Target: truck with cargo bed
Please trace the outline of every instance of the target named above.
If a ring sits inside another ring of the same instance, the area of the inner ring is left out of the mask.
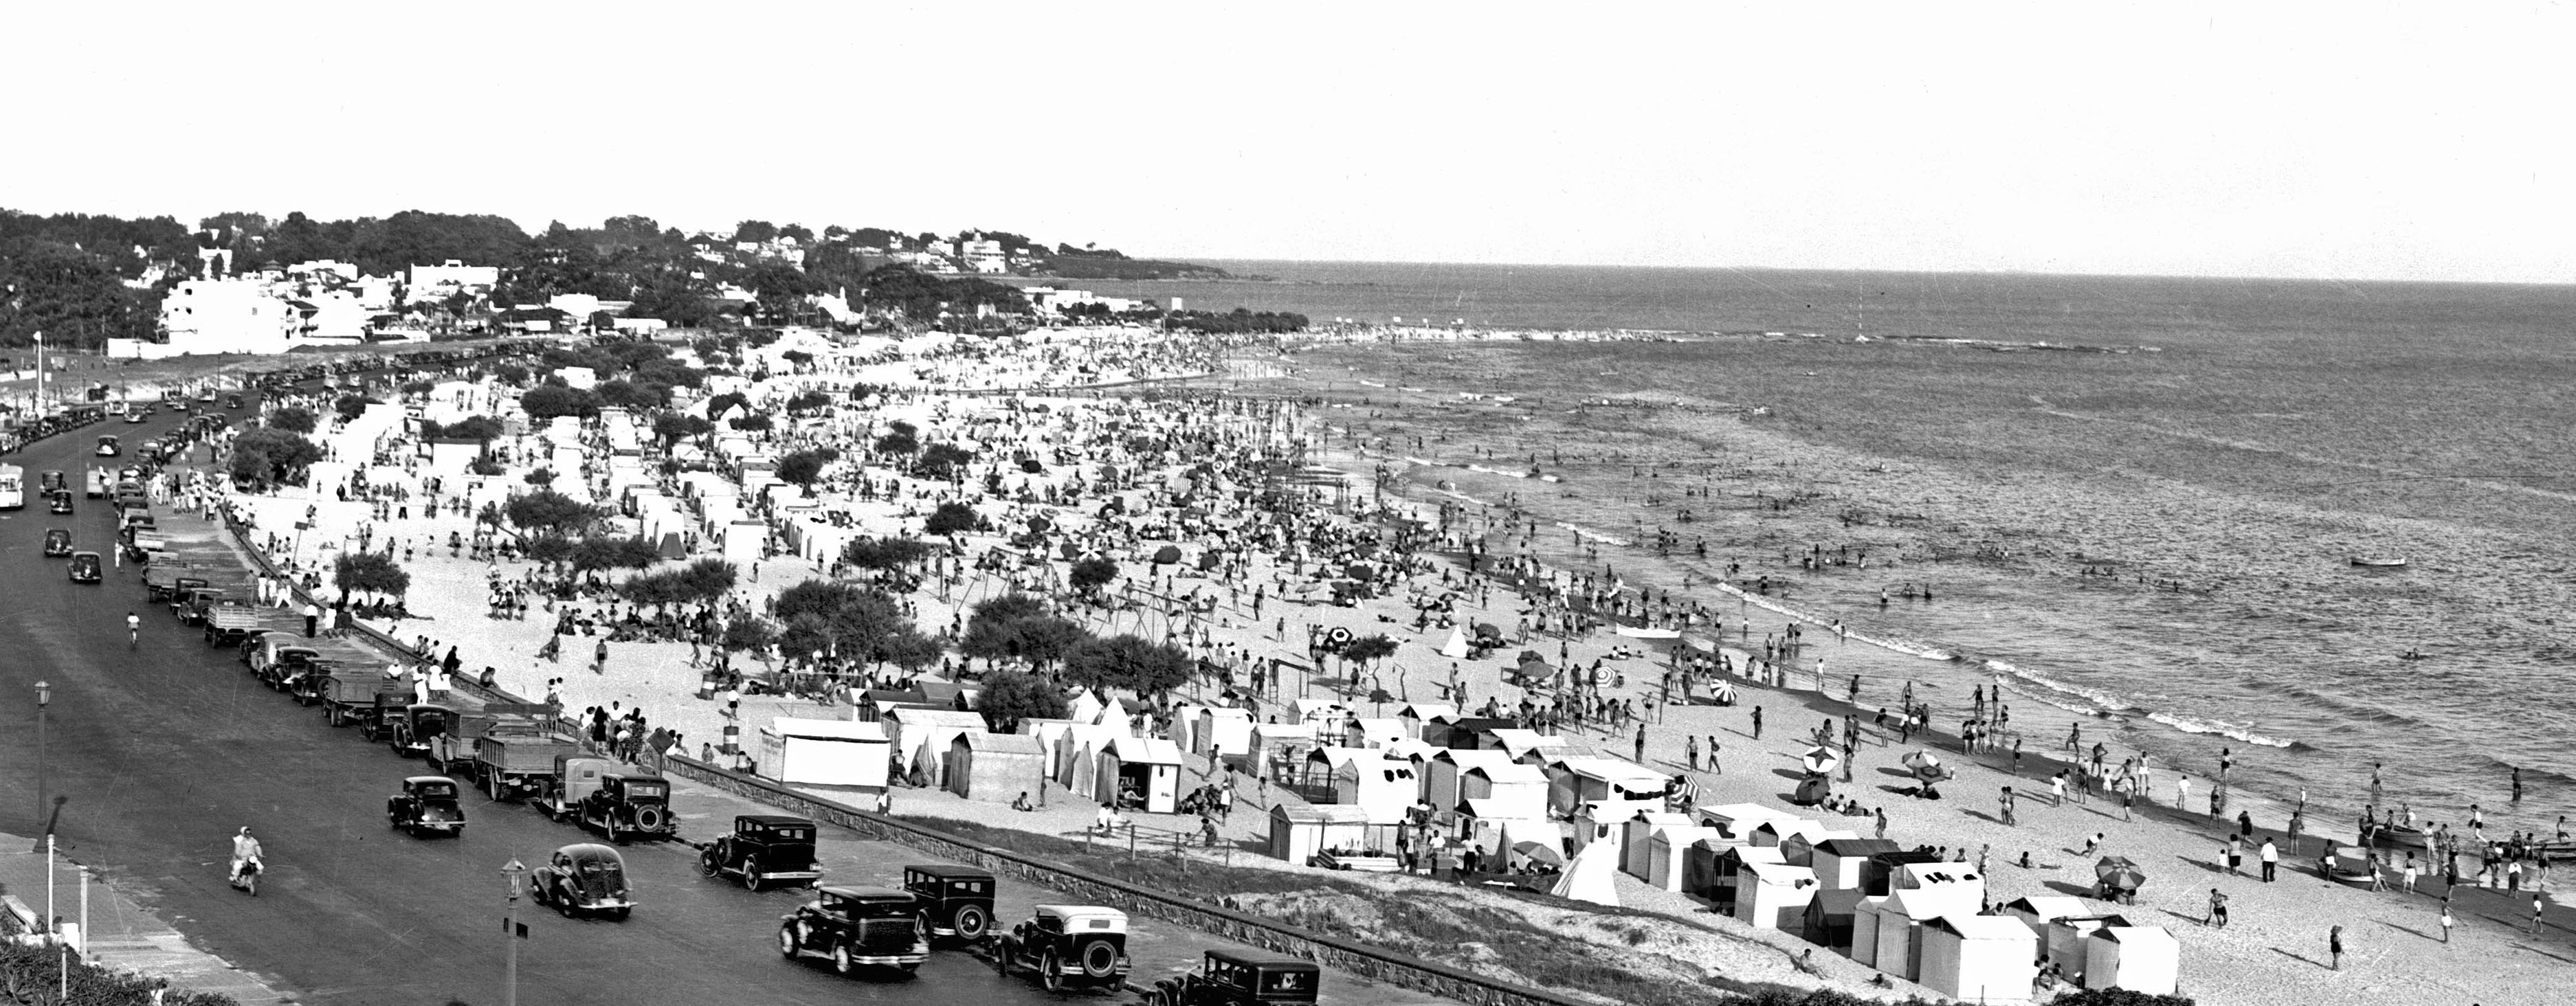
[[[488,734],[535,735],[548,730],[550,707],[538,704],[490,703],[478,710],[464,711],[452,718],[447,730],[430,738],[426,759],[433,769],[459,768],[471,777],[477,768],[476,755],[480,739]]]
[[[154,602],[168,602],[177,592],[208,585],[208,573],[206,564],[181,560],[150,563],[145,572],[144,582],[148,600]]]
[[[316,676],[317,695],[325,710],[326,721],[335,727],[359,724],[370,742],[375,739],[376,721],[380,695],[397,697],[407,703],[412,695],[410,684],[398,678],[385,678],[380,671],[354,668],[344,668]]]
[[[568,737],[550,732],[531,734],[488,732],[477,740],[473,773],[487,794],[495,801],[510,798],[528,800],[540,798],[554,790],[558,772],[558,759],[579,753],[578,745]]]
[[[267,634],[282,634],[292,636],[300,634],[301,618],[281,609],[261,607],[228,599],[224,603],[208,611],[204,629],[206,644],[211,647],[240,646],[246,641]]]

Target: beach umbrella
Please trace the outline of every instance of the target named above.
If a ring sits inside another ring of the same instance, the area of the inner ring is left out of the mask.
[[[1197,563],[1197,568],[1202,571],[1214,570],[1220,564],[1220,558],[1217,552],[1210,550],[1201,553]]]
[[[1531,861],[1561,867],[1564,861],[1561,852],[1555,847],[1545,843],[1534,841],[1520,841],[1513,844],[1512,850],[1515,854]]]
[[[2101,886],[2129,891],[2141,890],[2147,877],[2134,863],[2125,857],[2106,857],[2097,864],[2097,879]]]
[[[1182,559],[1182,551],[1175,545],[1166,545],[1159,548],[1153,557],[1153,563],[1159,565],[1175,564]]]
[[[1502,637],[1502,631],[1496,626],[1490,623],[1477,623],[1472,627],[1476,636],[1486,638],[1498,638]]]
[[[1736,690],[1732,683],[1721,681],[1715,690],[1714,699],[1721,704],[1733,704],[1737,698]]]
[[[1831,783],[1829,777],[1818,773],[1802,780],[1793,794],[1791,803],[1801,806],[1814,806],[1821,803],[1831,795]]]
[[[1524,649],[1516,658],[1517,662],[1524,664],[1537,663],[1544,666],[1546,662],[1543,655],[1534,650]]]
[[[1842,757],[1837,749],[1825,746],[1816,746],[1808,749],[1800,758],[1800,763],[1806,772],[1817,775],[1824,775],[1832,772],[1840,766]]]
[[[1047,517],[1031,517],[1026,524],[1031,532],[1042,535],[1048,533],[1053,527],[1052,523]]]
[[[1939,769],[1940,760],[1937,754],[1924,750],[1918,750],[1903,756],[1900,760],[1901,765],[1919,772],[1926,769]]]

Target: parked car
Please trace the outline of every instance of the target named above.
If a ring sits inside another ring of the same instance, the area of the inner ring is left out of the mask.
[[[49,557],[69,557],[73,552],[73,540],[69,530],[60,528],[49,528],[44,532],[43,545],[43,555]]]
[[[592,843],[580,843],[559,847],[545,863],[531,871],[532,898],[538,903],[551,906],[568,919],[587,913],[603,915],[620,920],[628,918],[635,906],[628,889],[622,856],[609,846]]]
[[[814,887],[823,874],[815,859],[816,824],[807,818],[779,815],[737,815],[734,832],[701,849],[700,870],[707,877],[735,876],[749,890],[757,891],[772,883],[791,883]]]
[[[783,918],[778,937],[780,951],[786,959],[826,958],[836,972],[846,976],[863,967],[895,967],[906,973],[914,972],[929,956],[928,936],[921,928],[916,901],[909,893],[881,887],[826,887],[818,890],[817,897]]]
[[[1049,991],[1121,986],[1132,965],[1126,952],[1127,918],[1120,910],[1097,906],[1037,905],[1032,916],[998,937],[993,950],[996,967],[1004,976],[1023,968],[1035,971]]]
[[[904,887],[920,901],[925,930],[933,937],[953,937],[972,944],[984,940],[991,928],[996,879],[990,871],[954,865],[935,864],[931,865],[907,865],[904,869]]]
[[[1257,950],[1207,949],[1199,969],[1157,981],[1146,997],[1147,1006],[1279,1006],[1317,1002],[1321,970],[1315,962]]]
[[[391,826],[417,835],[443,833],[460,837],[466,821],[458,800],[459,788],[455,781],[442,775],[408,777],[404,780],[402,792],[388,798],[387,810]]]
[[[67,566],[70,583],[97,584],[102,581],[103,575],[99,553],[90,551],[81,551],[72,553]]]
[[[668,806],[669,783],[660,776],[647,772],[610,773],[600,775],[598,788],[582,800],[577,810],[578,822],[583,827],[600,832],[614,844],[634,839],[671,839],[677,837],[675,817]]]

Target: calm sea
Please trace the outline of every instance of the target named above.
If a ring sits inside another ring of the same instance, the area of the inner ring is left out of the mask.
[[[2373,761],[2388,762],[2390,793],[2445,821],[2473,801],[2514,826],[2547,827],[2576,792],[2576,287],[1953,274],[1239,261],[1219,266],[1276,282],[1086,284],[1104,293],[1185,298],[1193,309],[1297,310],[1315,318],[1499,328],[1739,333],[1695,342],[1406,344],[1316,354],[1429,393],[1376,392],[1388,415],[1443,441],[1404,451],[1452,461],[1488,447],[1564,474],[1566,493],[1518,496],[1540,515],[1629,537],[1661,528],[1777,576],[1783,550],[1875,548],[1883,568],[1796,579],[1788,605],[1923,652],[1959,655],[1952,692],[2001,674],[2017,698],[2100,719],[2122,742],[2194,766],[2233,746],[2245,786],[2350,807]],[[1877,605],[1880,588],[1936,580],[1939,603]],[[2103,351],[2003,351],[1928,339],[2041,342]],[[1467,474],[1459,488],[1488,499],[1532,483]],[[2505,815],[2507,766],[2523,767],[2527,799]],[[1515,396],[1508,407],[1457,408],[1457,391]],[[2354,557],[2407,557],[2404,571],[2357,570]],[[1583,408],[1605,396],[1688,408]],[[1633,570],[1709,568],[1636,556]],[[1786,512],[1758,508],[1755,496],[1799,500]]]

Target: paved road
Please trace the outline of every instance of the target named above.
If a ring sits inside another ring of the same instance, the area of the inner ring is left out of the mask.
[[[145,606],[137,569],[111,569],[104,585],[75,587],[39,548],[45,526],[71,526],[81,549],[108,541],[110,517],[103,501],[79,499],[75,516],[54,518],[39,505],[0,513],[0,568],[9,574],[0,609],[0,765],[0,830],[37,834],[31,773],[37,754],[30,707],[36,680],[54,685],[50,738],[52,792],[70,795],[59,830],[86,858],[159,893],[158,909],[228,960],[272,975],[318,1004],[441,1004],[451,995],[479,1005],[498,1001],[501,865],[516,856],[530,863],[580,835],[522,808],[474,806],[462,840],[415,841],[387,828],[382,803],[404,775],[424,770],[266,689],[162,610]],[[835,1003],[853,1000],[1031,1003],[1049,1000],[1024,980],[1006,981],[968,955],[943,951],[913,981],[862,982],[780,960],[771,942],[778,918],[798,900],[794,893],[753,894],[697,878],[687,846],[631,847],[628,868],[643,905],[628,922],[572,921],[529,911],[520,978],[523,1002],[627,1005],[686,1002]],[[45,469],[80,473],[97,432],[137,440],[175,426],[167,414],[144,426],[110,423],[41,443],[15,458],[33,483]],[[256,900],[224,883],[229,834],[246,823],[264,838],[271,870]],[[145,616],[142,647],[129,653],[121,622],[129,609]],[[707,810],[681,803],[686,828],[710,836]],[[194,520],[169,516],[164,524],[185,529]]]
[[[71,795],[58,830],[84,861],[113,870],[128,889],[154,892],[158,912],[211,951],[317,1004],[497,1003],[503,863],[515,857],[531,864],[583,834],[522,807],[469,800],[467,833],[459,840],[415,840],[387,828],[382,802],[404,776],[425,771],[256,683],[234,659],[144,600],[139,570],[111,567],[104,585],[76,587],[39,548],[45,527],[71,527],[78,549],[101,549],[112,538],[107,503],[83,498],[71,518],[48,515],[41,504],[0,514],[0,692],[0,831],[36,835],[32,683],[46,679],[54,688],[49,741],[51,792]],[[521,1001],[551,1004],[958,1002],[999,1004],[1056,1002],[1024,977],[1004,980],[974,956],[943,949],[913,979],[851,980],[778,959],[772,940],[779,918],[802,899],[796,892],[750,893],[698,877],[687,845],[628,846],[625,857],[641,906],[627,922],[565,920],[522,903]],[[167,413],[144,426],[112,422],[39,444],[15,457],[33,483],[49,468],[80,476],[98,433],[115,433],[133,444],[176,425]],[[820,852],[835,881],[883,883],[920,854],[826,828]],[[1140,921],[1133,951],[1142,981],[1187,967],[1214,938]],[[729,827],[732,815],[768,810],[727,795],[685,784],[673,795],[683,834],[704,840]],[[245,823],[263,838],[270,868],[256,900],[224,883],[230,834]],[[1327,977],[1326,1005],[1435,1003],[1439,1000],[1337,974]],[[1007,925],[1048,892],[1005,883],[996,911]],[[121,622],[130,609],[145,620],[140,648],[129,651]],[[168,513],[164,531],[202,534],[210,526]]]

